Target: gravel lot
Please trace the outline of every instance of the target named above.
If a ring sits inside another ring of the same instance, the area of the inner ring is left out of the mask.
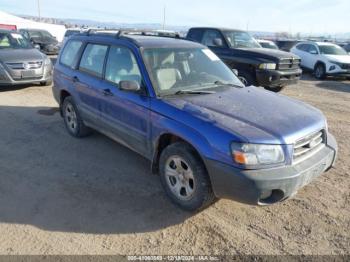
[[[148,161],[100,134],[79,140],[68,135],[57,111],[57,105],[53,99],[50,87],[31,86],[15,88],[0,88],[0,254],[164,254],[168,255],[269,254],[350,254],[350,81],[340,80],[315,81],[311,76],[306,76],[298,85],[288,87],[283,93],[311,104],[321,109],[328,118],[329,128],[338,140],[340,150],[336,167],[299,192],[295,198],[279,204],[267,207],[253,207],[222,199],[207,209],[197,214],[186,213],[171,204],[164,194],[157,176],[151,175]]]

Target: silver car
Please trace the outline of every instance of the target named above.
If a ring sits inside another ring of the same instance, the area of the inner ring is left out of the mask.
[[[53,67],[50,59],[44,54],[33,47],[31,43],[18,32],[5,30],[0,30],[0,85],[12,85],[34,83],[39,83],[42,85],[50,85],[52,82],[52,71]]]

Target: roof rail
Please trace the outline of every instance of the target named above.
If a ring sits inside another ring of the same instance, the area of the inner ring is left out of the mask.
[[[177,32],[162,30],[149,30],[129,29],[90,29],[85,32],[82,34],[89,36],[93,34],[100,34],[113,35],[117,38],[120,38],[121,36],[130,35],[136,35],[155,36],[160,37],[177,38],[181,38],[179,33]]]

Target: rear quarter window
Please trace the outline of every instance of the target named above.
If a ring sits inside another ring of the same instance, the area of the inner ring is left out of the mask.
[[[75,40],[70,40],[66,45],[63,51],[60,59],[60,63],[69,67],[73,68],[79,51],[83,43],[81,41]]]

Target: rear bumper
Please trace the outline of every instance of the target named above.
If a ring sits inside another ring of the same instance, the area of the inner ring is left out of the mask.
[[[314,155],[304,161],[294,165],[280,167],[276,168],[256,170],[242,170],[217,161],[209,160],[205,160],[206,165],[208,170],[215,195],[220,198],[226,198],[238,201],[246,204],[257,205],[264,205],[271,204],[282,201],[296,194],[298,190],[309,183],[324,172],[329,170],[334,164],[337,152],[337,144],[333,136],[329,133],[328,140],[328,145]]]
[[[298,69],[282,71],[276,70],[256,70],[256,78],[259,85],[265,87],[271,87],[284,86],[297,83],[297,82],[300,78],[302,73],[302,70],[298,68]]]

